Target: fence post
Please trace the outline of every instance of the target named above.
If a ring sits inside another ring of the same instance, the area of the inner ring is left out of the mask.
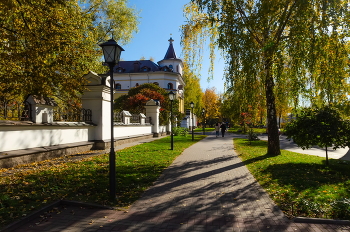
[[[26,99],[25,101],[29,103],[31,105],[30,110],[31,108],[31,112],[29,112],[30,117],[33,122],[38,124],[43,123],[53,123],[54,112],[54,108],[57,104],[53,101],[53,99],[45,97],[40,97],[33,95],[29,95]]]
[[[141,125],[145,125],[146,121],[146,117],[145,114],[141,113],[139,115],[140,119],[140,123]]]
[[[159,127],[159,120],[160,106],[159,101],[156,101],[152,99],[147,102],[145,107],[146,109],[146,113],[147,117],[151,117],[152,125],[152,132],[154,137],[159,137],[160,128]]]
[[[89,140],[94,140],[101,141],[96,149],[106,149],[104,141],[108,140],[109,142],[111,133],[110,131],[111,127],[110,122],[110,85],[109,81],[111,77],[102,77],[93,72],[90,71],[87,75],[83,76],[87,79],[87,90],[83,92],[82,99],[82,107],[86,109],[91,109],[92,113],[91,122],[96,125],[94,133],[89,134]]]
[[[123,117],[123,122],[125,125],[130,124],[130,119],[132,116],[129,111],[122,110],[124,111],[122,111]]]

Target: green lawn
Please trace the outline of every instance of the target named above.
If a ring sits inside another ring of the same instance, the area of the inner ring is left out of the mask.
[[[195,135],[195,141],[192,141],[192,137],[174,136],[174,150],[170,150],[170,137],[163,138],[152,142],[128,148],[117,152],[117,156],[116,160],[117,164],[116,170],[117,188],[117,201],[113,202],[109,202],[108,162],[108,154],[99,155],[79,161],[73,160],[74,156],[55,159],[21,166],[11,169],[0,169],[0,227],[5,225],[42,207],[47,204],[60,199],[73,200],[112,206],[117,207],[127,207],[140,197],[141,194],[157,179],[164,169],[168,167],[177,156],[181,154],[184,149],[206,137],[202,135]]]
[[[174,136],[174,150],[170,151],[170,136],[159,140],[125,149],[117,152],[117,202],[109,202],[108,183],[108,154],[101,155],[78,161],[70,160],[74,157],[67,157],[25,165],[11,169],[0,169],[0,227],[5,225],[40,208],[49,203],[59,199],[75,200],[85,202],[121,207],[127,207],[135,201],[159,176],[164,169],[169,166],[176,157],[181,154],[183,150],[204,137],[200,135],[195,135],[195,141],[191,142],[191,136],[184,137],[180,136]],[[272,156],[266,155],[266,141],[252,141],[251,146],[246,139],[235,139],[234,141],[237,152],[244,161],[253,175],[288,216],[299,216],[350,219],[350,177],[350,162],[334,160],[330,160],[330,167],[326,168],[324,158],[285,151],[279,156]]]
[[[231,133],[243,134],[242,133],[242,127],[238,126],[234,126],[228,129],[230,130],[227,130]],[[261,134],[266,133],[266,128],[252,128],[254,133]],[[249,129],[250,128],[247,128],[247,132],[244,134],[247,134]]]
[[[325,158],[314,156],[301,154],[282,150],[282,154],[278,156],[271,156],[266,154],[267,148],[267,141],[252,141],[251,146],[246,139],[234,139],[236,151],[247,166],[250,171],[271,197],[287,215],[291,217],[300,216],[339,219],[350,219],[350,161],[344,161],[331,159],[329,167],[325,167]]]
[[[194,132],[203,132],[203,128],[199,127],[198,127],[194,129]],[[214,128],[205,128],[205,132],[213,131],[216,129]]]

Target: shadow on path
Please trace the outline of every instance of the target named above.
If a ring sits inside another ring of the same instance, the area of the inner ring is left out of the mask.
[[[50,223],[43,223],[28,230],[28,225],[17,231],[132,231],[142,232],[175,231],[211,231],[294,231],[339,231],[337,226],[294,223],[287,218],[273,202],[249,172],[240,159],[234,152],[233,147],[232,135],[228,134],[225,138],[210,136],[205,138],[184,151],[148,190],[126,212],[120,211],[71,207],[69,206],[58,215],[53,216]]]

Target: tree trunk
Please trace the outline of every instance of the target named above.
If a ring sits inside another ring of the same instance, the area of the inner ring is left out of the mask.
[[[282,118],[281,114],[279,114],[278,121],[278,128],[281,128],[281,118]]]
[[[271,155],[279,155],[281,154],[280,150],[280,146],[278,128],[277,123],[276,108],[275,104],[274,87],[274,82],[273,77],[271,73],[272,66],[272,62],[270,58],[265,61],[265,75],[266,73],[265,80],[266,99],[267,109],[267,116],[268,126],[267,124],[268,132],[268,148],[267,153]]]

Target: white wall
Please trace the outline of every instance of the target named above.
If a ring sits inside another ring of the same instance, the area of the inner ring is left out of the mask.
[[[52,126],[36,125],[16,126],[10,125],[8,126],[0,126],[0,152],[1,152],[32,148],[67,144],[69,143],[84,142],[96,140],[96,126],[64,126],[50,125]],[[128,136],[139,136],[153,133],[152,132],[152,126],[150,125],[139,126],[135,125],[127,125],[123,126],[114,126],[114,137],[116,139]],[[110,129],[109,131],[105,133],[109,135],[106,139],[110,139]]]
[[[90,71],[85,77],[89,83],[87,89],[82,96],[82,102],[83,108],[92,110],[92,121],[93,125],[83,123],[71,122],[66,122],[50,124],[39,124],[15,125],[0,125],[0,152],[48,146],[61,145],[72,143],[94,141],[107,141],[111,139],[111,130],[110,126],[111,118],[110,97],[111,95],[109,85],[110,77],[101,77]],[[165,129],[159,130],[158,124],[159,120],[159,108],[153,100],[145,107],[149,107],[147,116],[152,117],[152,122],[156,125],[139,125],[131,124],[114,126],[114,138],[118,139],[122,137],[148,135],[153,133],[157,134]],[[41,110],[36,104],[36,109]],[[47,121],[53,120],[50,113],[51,119]]]
[[[85,141],[89,141],[89,130],[93,130],[93,126],[66,127],[64,126],[50,126],[33,125],[29,126],[0,126],[0,152],[39,147],[50,146],[62,144],[80,142]]]
[[[159,133],[166,133],[167,131],[167,126],[159,126]]]
[[[125,126],[115,126],[114,129],[114,136],[115,138],[129,136],[134,136],[147,134],[151,134],[152,132],[152,127],[151,125],[147,126],[136,126],[129,125]]]

